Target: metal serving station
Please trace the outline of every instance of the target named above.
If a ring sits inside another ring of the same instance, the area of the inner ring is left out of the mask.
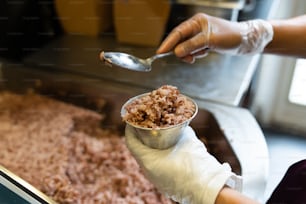
[[[0,60],[2,76],[1,88],[19,91],[31,88],[46,95],[64,95],[74,101],[102,98],[106,98],[110,104],[107,111],[110,112],[108,126],[123,126],[120,116],[120,108],[127,99],[138,94],[150,91],[162,85],[167,84],[177,86],[182,93],[194,99],[200,108],[198,115],[191,125],[196,131],[199,137],[204,136],[208,141],[208,147],[220,161],[229,162],[235,172],[243,176],[243,192],[251,197],[261,201],[264,194],[268,170],[268,152],[264,136],[257,122],[248,110],[240,107],[253,77],[260,59],[260,55],[250,56],[233,56],[211,53],[206,57],[198,60],[193,64],[187,64],[172,56],[155,61],[151,72],[136,72],[116,67],[109,67],[99,60],[99,52],[104,51],[118,51],[128,53],[143,58],[155,55],[156,48],[127,45],[118,43],[113,33],[105,33],[99,38],[76,35],[64,35],[53,40],[37,51],[27,56],[20,63],[4,59]],[[244,20],[256,18],[267,18],[273,1],[257,0],[257,4],[251,12],[240,12],[246,5],[247,1],[186,1],[180,0],[176,2],[183,7],[188,8],[188,12],[199,12],[203,6],[212,12],[220,11],[232,20]],[[219,2],[214,5],[210,2]]]

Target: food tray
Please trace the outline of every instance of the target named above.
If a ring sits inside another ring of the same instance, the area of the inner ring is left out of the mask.
[[[244,193],[258,200],[262,197],[265,188],[268,169],[268,153],[266,143],[260,128],[254,118],[247,110],[237,107],[228,106],[195,99],[199,107],[199,112],[191,124],[200,139],[207,145],[208,151],[216,157],[221,162],[228,162],[231,166],[234,172],[243,176],[243,189]],[[57,72],[53,70],[44,70],[33,68],[25,67],[19,64],[7,63],[3,63],[1,69],[3,77],[1,81],[0,89],[23,93],[29,91],[35,92],[83,107],[98,111],[106,112],[106,119],[102,126],[113,129],[117,129],[123,133],[125,124],[121,121],[120,112],[121,106],[130,98],[136,95],[150,91],[144,87],[137,87],[122,83],[118,84],[112,81],[108,81],[97,78],[75,75],[69,73]],[[106,100],[107,104],[102,106],[99,103],[102,99]]]

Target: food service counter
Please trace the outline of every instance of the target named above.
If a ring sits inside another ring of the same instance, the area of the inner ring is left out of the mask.
[[[95,78],[97,78],[146,89],[151,90],[166,84],[177,86],[183,93],[191,97],[201,100],[210,101],[236,106],[240,105],[249,86],[259,60],[259,55],[251,56],[230,56],[211,53],[206,57],[197,61],[193,64],[188,64],[181,61],[174,56],[156,60],[153,64],[152,72],[137,72],[116,67],[110,67],[99,61],[99,51],[117,51],[129,53],[139,57],[145,58],[155,54],[156,48],[139,47],[117,44],[113,36],[103,36],[100,38],[94,38],[75,35],[69,35],[55,40],[39,51],[25,58],[24,62],[27,66],[50,70],[60,70],[66,72],[78,73]]]
[[[246,109],[204,100],[195,99],[199,107],[199,111],[196,117],[191,124],[200,139],[204,138],[209,151],[218,159],[222,162],[228,162],[236,173],[243,176],[243,193],[262,202],[265,189],[268,172],[268,151],[264,136],[258,124],[250,112]],[[100,112],[99,105],[100,99],[105,99],[107,103],[103,110],[107,112],[107,117],[105,121],[102,125],[107,128],[119,128],[122,132],[124,129],[124,124],[120,117],[120,111],[121,107],[127,99],[136,95],[147,91],[147,89],[103,79],[90,77],[83,75],[69,73],[58,70],[46,69],[44,70],[25,66],[21,64],[1,61],[2,63],[1,69],[2,75],[0,90],[9,90],[14,92],[23,93],[29,91],[38,93],[83,107],[89,108]]]

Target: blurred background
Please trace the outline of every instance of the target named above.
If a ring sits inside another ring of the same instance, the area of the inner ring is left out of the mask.
[[[173,57],[154,62],[153,69],[150,73],[138,73],[113,67],[107,67],[99,61],[98,56],[101,51],[120,51],[130,53],[144,58],[153,55],[159,44],[169,31],[181,22],[199,12],[203,12],[233,21],[240,21],[258,18],[265,19],[283,19],[306,13],[306,4],[305,0],[164,0],[22,0],[0,1],[0,49],[1,81],[2,87],[40,88],[46,78],[39,78],[46,75],[54,79],[63,79],[56,81],[57,89],[67,85],[70,79],[76,76],[81,77],[88,83],[94,83],[99,82],[101,87],[112,89],[126,89],[128,93],[136,94],[156,88],[163,84],[171,84],[179,87],[182,92],[200,101],[247,110],[254,116],[266,140],[269,152],[269,169],[265,194],[262,199],[266,199],[275,187],[290,164],[306,156],[306,91],[306,63],[305,59],[298,59],[290,57],[267,55],[243,56],[229,56],[213,53],[191,65],[180,62]],[[265,151],[265,147],[257,147],[261,150]],[[206,109],[204,104],[201,108]]]

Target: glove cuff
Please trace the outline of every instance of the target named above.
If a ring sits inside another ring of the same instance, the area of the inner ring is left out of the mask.
[[[241,191],[242,187],[242,177],[238,176],[229,170],[227,170],[221,172],[214,177],[208,184],[206,189],[207,189],[203,195],[201,203],[206,204],[214,204],[216,199],[222,188],[226,185],[236,190]],[[222,165],[224,168],[228,169],[230,168],[228,164],[226,163]]]
[[[264,20],[258,19],[254,20],[247,21],[241,22],[240,23],[240,24],[242,28],[241,35],[242,37],[242,41],[240,45],[236,50],[236,54],[240,55],[245,54],[252,54],[261,53],[269,42],[273,39],[274,32],[273,29],[272,25],[268,22]]]
[[[240,28],[241,42],[238,47],[232,49],[218,50],[216,51],[219,53],[234,55],[238,55],[255,54],[263,52],[264,49],[271,40],[273,39],[274,33],[272,25],[267,21],[259,19],[255,19],[257,20],[251,20],[247,21],[239,22]]]

